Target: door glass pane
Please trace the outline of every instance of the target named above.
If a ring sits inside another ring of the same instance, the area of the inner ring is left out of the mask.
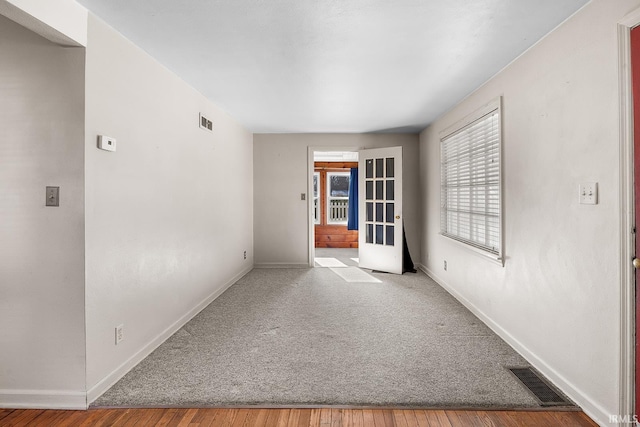
[[[376,159],[375,172],[376,177],[384,177],[384,159]]]
[[[365,166],[365,177],[368,178],[373,178],[373,159],[366,159]]]
[[[382,181],[376,181],[376,199],[381,200],[384,198],[383,193],[383,191],[384,181],[380,180]]]
[[[387,178],[391,177],[394,177],[394,158],[387,158],[386,161],[386,176]]]
[[[366,184],[366,200],[373,200],[373,181],[366,181],[365,186]]]
[[[394,226],[388,225],[386,227],[386,245],[389,246],[394,246]]]
[[[394,203],[387,203],[386,206],[386,222],[389,223],[394,223]]]
[[[373,224],[366,224],[366,243],[373,243]]]
[[[387,180],[386,183],[386,192],[387,196],[386,200],[394,200],[394,180]]]
[[[376,203],[376,217],[375,221],[378,222],[384,222],[383,213],[383,208],[384,204],[382,203]]]
[[[384,226],[382,225],[376,225],[376,230],[375,243],[380,245],[384,244],[384,234],[383,236],[384,230]]]
[[[367,202],[366,205],[366,221],[373,221],[373,203],[371,202]]]

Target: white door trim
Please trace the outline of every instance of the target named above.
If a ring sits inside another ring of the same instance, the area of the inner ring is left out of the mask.
[[[619,414],[634,414],[635,408],[635,291],[635,274],[632,266],[631,260],[635,253],[635,242],[633,230],[635,220],[634,216],[633,137],[633,114],[630,52],[630,30],[640,23],[640,8],[618,21],[618,61],[619,83],[619,124],[620,146],[619,156],[620,166],[619,184],[620,198],[620,299],[620,369]]]

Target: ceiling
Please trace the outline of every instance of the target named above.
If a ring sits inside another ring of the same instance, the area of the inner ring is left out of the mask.
[[[587,0],[150,0],[76,0],[166,66],[254,133],[317,133],[418,132],[456,104],[589,1]]]

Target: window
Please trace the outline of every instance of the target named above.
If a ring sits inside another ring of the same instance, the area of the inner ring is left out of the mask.
[[[314,217],[314,224],[320,224],[321,220],[320,215],[320,203],[319,199],[320,195],[320,191],[319,187],[320,183],[320,172],[314,172],[313,177],[313,195]]]
[[[441,140],[441,234],[471,246],[502,261],[502,219],[501,196],[501,122],[500,97],[443,133]]]
[[[327,224],[346,224],[348,217],[348,201],[350,174],[347,172],[327,172]]]

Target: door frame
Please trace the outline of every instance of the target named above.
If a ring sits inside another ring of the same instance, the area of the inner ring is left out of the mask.
[[[635,273],[631,261],[635,253],[635,234],[633,230],[635,223],[633,125],[634,127],[630,53],[630,30],[640,24],[640,9],[636,9],[620,20],[617,25],[618,41],[619,101],[620,168],[619,172],[620,220],[620,295],[621,299],[620,310],[620,389],[619,414],[635,414]]]
[[[315,168],[314,165],[314,154],[316,151],[321,152],[341,151],[348,152],[357,152],[365,148],[364,147],[348,146],[308,146],[307,177],[307,216],[308,238],[308,263],[309,267],[315,267],[315,234],[313,214],[313,173]]]

